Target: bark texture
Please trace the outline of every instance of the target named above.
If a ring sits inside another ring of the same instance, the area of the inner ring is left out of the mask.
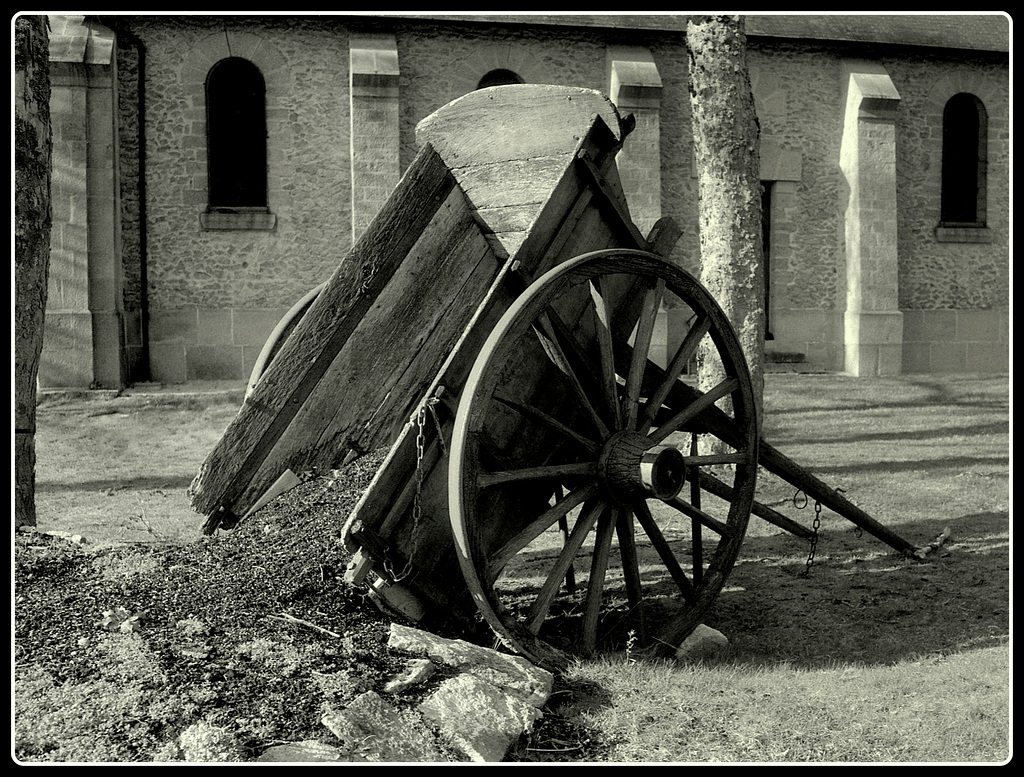
[[[690,97],[699,188],[699,217],[701,260],[701,280],[720,304],[736,330],[749,364],[759,411],[762,406],[765,314],[764,307],[763,249],[761,231],[761,186],[759,178],[759,131],[748,74],[743,18],[738,16],[697,16],[690,19],[687,29]],[[722,381],[722,369],[705,354],[700,359],[701,386],[705,389]]]
[[[15,24],[15,236],[14,269],[16,291],[14,325],[15,354],[14,397],[15,425],[15,527],[35,524],[35,415],[37,374],[43,339],[43,326],[46,302],[51,228],[50,176],[52,140],[49,107],[50,89],[48,19],[43,14],[17,17]]]

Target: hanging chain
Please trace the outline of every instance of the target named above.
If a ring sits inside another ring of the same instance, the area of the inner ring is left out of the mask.
[[[435,408],[444,387],[440,387],[436,396],[428,399],[415,413],[414,420],[417,426],[415,488],[412,512],[412,546],[405,565],[399,574],[394,571],[388,558],[383,559],[384,566],[394,583],[400,582],[412,572],[412,560],[415,555],[419,545],[422,510],[421,501],[423,484],[425,477],[422,464],[425,456],[426,444],[426,421],[428,413],[433,419],[442,453],[446,455],[446,450],[441,423]]]
[[[813,534],[810,543],[810,547],[805,569],[800,576],[805,578],[809,577],[810,570],[814,561],[819,536],[819,532],[821,521],[821,502],[815,501],[815,517],[812,524]]]

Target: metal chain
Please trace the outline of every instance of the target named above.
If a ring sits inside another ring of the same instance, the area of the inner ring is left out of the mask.
[[[812,525],[813,533],[810,543],[810,548],[805,569],[800,576],[804,578],[809,577],[810,570],[814,561],[819,536],[819,532],[821,521],[821,502],[815,501],[815,517]]]
[[[427,413],[433,418],[442,452],[447,453],[440,421],[434,406],[439,402],[439,397],[435,396],[428,399],[415,413],[414,420],[417,426],[416,447],[416,477],[412,516],[412,546],[405,565],[400,573],[394,572],[389,559],[385,558],[383,562],[386,570],[391,576],[394,583],[400,582],[412,572],[412,560],[416,553],[419,544],[422,513],[421,499],[423,482],[425,477],[422,465],[426,448],[426,434],[425,429]]]

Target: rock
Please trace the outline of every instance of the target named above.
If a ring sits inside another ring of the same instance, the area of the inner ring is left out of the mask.
[[[504,692],[482,678],[469,674],[463,674],[442,684],[434,694],[422,703],[419,708],[425,720],[434,725],[473,761],[493,763],[502,761],[512,743],[531,730],[535,722],[542,717],[540,710],[516,697]]]
[[[425,655],[435,662],[457,670],[460,674],[447,680],[418,707],[423,718],[438,729],[442,735],[473,761],[493,763],[501,761],[518,738],[531,730],[535,722],[542,717],[541,709],[550,695],[554,679],[552,673],[534,666],[522,657],[504,654],[460,640],[445,639],[421,630],[393,623],[388,644],[390,648],[416,655]]]
[[[362,760],[374,762],[412,763],[417,762],[436,762],[445,760],[434,742],[432,734],[415,714],[397,709],[373,691],[368,691],[355,699],[345,710],[326,713],[321,722],[340,740],[342,749],[347,755],[346,760]]]
[[[535,666],[522,657],[507,655],[460,640],[445,639],[421,630],[397,624],[392,624],[388,644],[390,648],[416,655],[426,655],[437,663],[470,673],[500,688],[513,693],[532,706],[539,708],[545,704],[552,689],[554,677],[550,672]]]
[[[188,727],[179,737],[178,742],[183,759],[187,762],[237,762],[245,760],[242,749],[233,734],[206,721],[200,721]]]
[[[315,740],[308,740],[279,745],[268,748],[257,760],[257,762],[285,762],[302,763],[325,762],[344,762],[350,760],[344,757],[338,748]]]
[[[703,624],[699,624],[689,636],[680,644],[675,653],[676,660],[687,662],[694,662],[714,659],[722,656],[729,646],[729,642],[726,636],[720,632]]]
[[[84,536],[76,533],[54,530],[46,531],[42,531],[35,527],[25,526],[23,525],[18,527],[18,530],[24,532],[33,532],[39,534],[64,540],[79,545],[84,545],[89,542]]]
[[[386,693],[394,694],[403,692],[414,686],[426,682],[434,673],[436,669],[432,661],[428,659],[412,659],[406,663],[406,670],[403,675],[389,682],[384,689]]]

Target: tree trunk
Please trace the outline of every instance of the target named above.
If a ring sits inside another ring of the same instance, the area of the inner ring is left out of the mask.
[[[35,526],[35,428],[38,367],[42,346],[50,251],[51,210],[50,187],[52,142],[49,105],[50,94],[48,20],[44,14],[17,17],[15,27],[15,282],[16,288],[14,329],[15,349],[14,399],[15,421],[15,526]]]
[[[759,131],[748,74],[743,18],[736,16],[693,16],[687,27],[690,97],[699,187],[699,221],[701,256],[701,280],[722,307],[735,328],[750,367],[759,415],[762,404],[765,314],[761,209],[761,186],[759,178]],[[698,356],[700,385],[705,390],[723,379],[721,364],[713,364],[707,353]]]

